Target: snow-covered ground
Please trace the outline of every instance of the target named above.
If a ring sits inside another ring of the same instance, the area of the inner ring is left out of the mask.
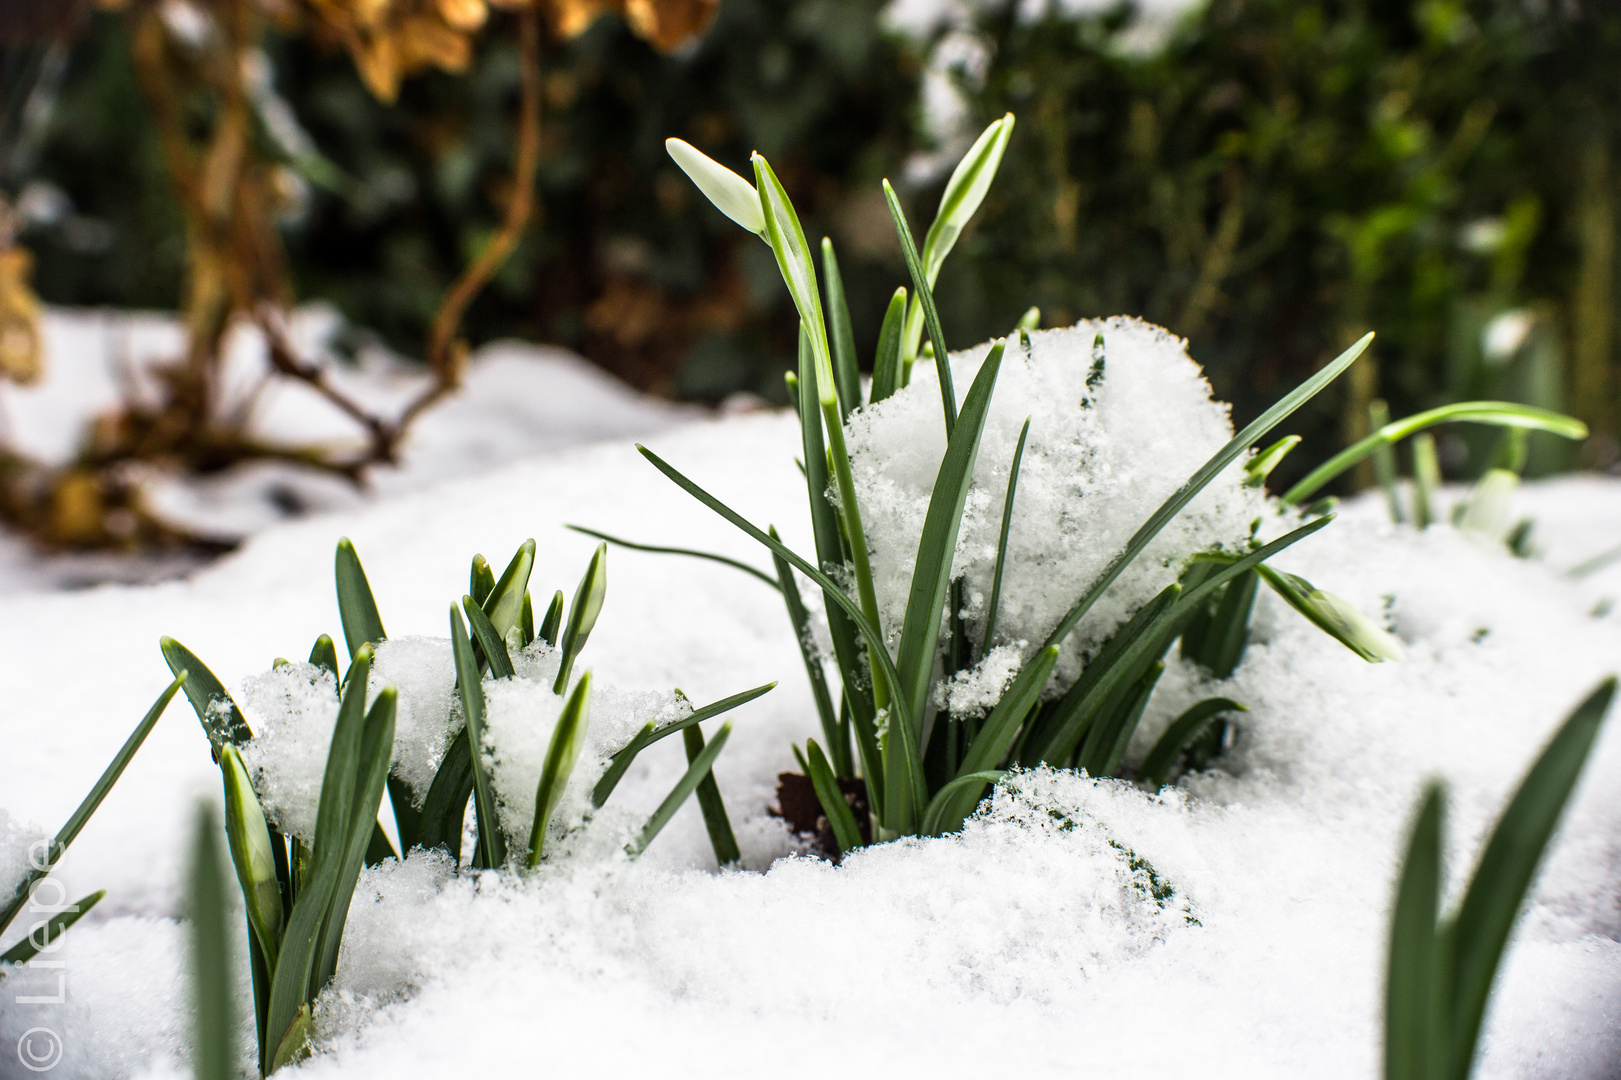
[[[365,492],[338,477],[283,463],[261,462],[200,480],[152,476],[148,486],[150,503],[164,518],[204,536],[235,539],[304,513],[349,509],[445,479],[485,471],[511,461],[585,442],[646,435],[695,416],[696,410],[640,396],[565,349],[499,341],[473,353],[460,392],[423,414],[410,431],[399,466],[374,468]],[[183,355],[183,329],[171,314],[49,308],[44,319],[46,376],[34,387],[0,386],[0,436],[6,446],[36,461],[56,466],[72,460],[94,416],[115,408],[126,395],[149,401],[156,391],[153,368]],[[246,410],[252,434],[273,443],[359,449],[360,429],[331,403],[304,384],[270,375],[263,342],[256,330],[243,326],[228,338],[220,413]],[[0,593],[78,586],[106,579],[153,580],[196,565],[187,555],[134,560],[89,554],[42,557],[16,538],[0,533]],[[425,383],[420,366],[406,365],[379,347],[367,347],[356,364],[328,363],[332,383],[376,414],[392,419]],[[317,306],[301,310],[288,332],[305,356],[322,357],[339,322],[331,311]]]
[[[1367,665],[1264,594],[1247,658],[1223,693],[1251,706],[1224,766],[1164,795],[1042,771],[1018,776],[960,836],[868,848],[838,867],[790,855],[792,840],[767,812],[778,771],[794,768],[788,743],[816,733],[815,713],[779,596],[726,567],[613,551],[606,608],[581,663],[622,692],[683,690],[698,703],[777,678],[778,689],[734,714],[736,731],[716,770],[744,851],[745,870],[716,873],[697,811],[688,805],[639,862],[579,858],[524,879],[495,874],[456,878],[425,854],[363,875],[334,991],[323,1003],[324,1052],[301,1069],[312,1077],[601,1075],[804,1076],[877,1068],[901,1075],[1109,1076],[1164,1071],[1199,1077],[1371,1077],[1378,1074],[1378,1017],[1388,903],[1408,816],[1426,776],[1449,780],[1450,883],[1457,891],[1485,829],[1553,726],[1606,673],[1621,668],[1621,625],[1599,602],[1621,595],[1621,565],[1575,581],[1561,571],[1621,541],[1621,483],[1580,477],[1531,486],[1520,497],[1547,555],[1525,562],[1441,526],[1420,534],[1384,523],[1379,502],[1367,499],[1276,561],[1387,621],[1409,654],[1404,664]],[[615,437],[264,529],[235,554],[183,581],[8,595],[0,628],[0,805],[12,822],[56,828],[169,677],[156,648],[160,633],[185,641],[234,689],[339,625],[331,578],[333,543],[348,534],[362,555],[391,637],[441,636],[475,550],[500,565],[527,536],[539,541],[533,589],[573,588],[594,544],[561,523],[767,561]],[[9,1053],[25,1028],[48,1026],[64,1040],[56,1078],[184,1075],[184,931],[176,921],[185,833],[197,798],[217,798],[218,779],[194,716],[175,703],[59,870],[71,897],[105,887],[108,899],[67,937],[60,969],[9,975],[0,989],[0,1076],[21,1075]],[[1621,735],[1603,734],[1501,976],[1479,1076],[1594,1078],[1621,1073]],[[689,423],[646,438],[663,457],[802,551],[809,548],[794,421],[760,414]],[[645,815],[685,766],[669,741],[645,753],[614,799]],[[1174,659],[1143,725],[1145,739],[1210,686]],[[1162,902],[1138,889],[1122,848],[1149,862],[1176,893]],[[17,994],[52,994],[61,978],[64,1004],[17,1005]]]

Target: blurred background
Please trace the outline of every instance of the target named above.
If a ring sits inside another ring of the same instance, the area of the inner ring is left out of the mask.
[[[646,395],[701,404],[781,401],[798,321],[766,248],[711,209],[663,153],[673,134],[744,173],[751,149],[770,157],[812,235],[836,242],[861,352],[870,356],[890,291],[908,281],[878,182],[895,180],[917,231],[927,227],[951,166],[984,125],[1009,110],[1019,119],[995,186],[936,289],[947,338],[960,347],[1006,332],[1032,303],[1049,326],[1124,312],[1180,333],[1242,423],[1367,329],[1378,331],[1373,361],[1290,421],[1308,439],[1274,476],[1285,484],[1367,430],[1369,403],[1382,398],[1396,417],[1459,398],[1501,398],[1572,412],[1596,433],[1581,448],[1533,441],[1527,472],[1610,468],[1618,458],[1616,218],[1621,190],[1621,5],[1584,0],[1140,0],[718,0],[297,0],[141,0],[101,5],[0,0],[0,189],[7,203],[0,271],[0,365],[26,377],[29,348],[2,320],[23,324],[31,305],[175,311],[188,336],[156,406],[103,413],[67,462],[42,470],[19,451],[7,457],[6,519],[42,543],[97,547],[197,540],[154,515],[107,464],[141,460],[202,474],[264,454],[251,439],[221,437],[208,372],[234,322],[256,322],[274,344],[277,315],[317,304],[327,315],[318,358],[336,371],[377,349],[454,384],[467,350],[505,337],[566,347]],[[1472,477],[1495,445],[1455,430],[1439,447],[1448,476]],[[392,459],[385,423],[372,416],[369,449],[353,459],[302,462],[350,478]],[[314,361],[288,345],[276,370],[314,386]],[[447,318],[447,296],[482,258],[487,275]]]

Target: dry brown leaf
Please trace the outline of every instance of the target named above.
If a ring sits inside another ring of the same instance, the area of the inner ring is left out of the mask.
[[[22,385],[36,382],[43,373],[43,354],[39,317],[39,305],[29,283],[32,267],[32,256],[25,249],[14,247],[0,250],[0,376]]]

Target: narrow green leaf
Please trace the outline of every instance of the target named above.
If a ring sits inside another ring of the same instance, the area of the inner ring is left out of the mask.
[[[954,825],[947,825],[953,805],[966,801],[961,797],[963,792],[972,792],[974,799],[972,806],[977,806],[985,786],[1000,782],[1007,774],[1005,770],[985,770],[957,777],[944,785],[931,801],[922,819],[921,834],[925,836],[937,836],[960,829],[964,818],[959,818]]]
[[[925,238],[922,259],[927,281],[932,287],[944,261],[969,221],[981,205],[995,176],[1013,130],[1014,116],[1009,112],[985,129],[954,170],[942,195],[936,217]]]
[[[1379,443],[1372,450],[1372,460],[1376,480],[1384,495],[1392,522],[1396,524],[1404,524],[1406,516],[1397,489],[1397,478],[1398,472],[1395,452],[1391,443]],[[1387,403],[1381,399],[1375,399],[1368,405],[1369,425],[1371,430],[1377,431],[1390,424],[1390,416]]]
[[[1451,1008],[1448,1022],[1449,1070],[1450,1080],[1465,1080],[1470,1072],[1491,987],[1515,922],[1544,853],[1585,764],[1617,688],[1615,677],[1605,679],[1566,719],[1534,763],[1491,832],[1461,904],[1446,933],[1450,942]]]
[[[350,903],[371,839],[379,832],[377,819],[392,757],[397,706],[397,690],[392,684],[381,689],[365,720],[348,822],[348,833],[342,839],[337,856],[336,871],[328,908],[322,919],[318,946],[305,1000],[310,1003],[323,992],[334,976]]]
[[[1373,338],[1371,332],[1268,409],[1240,432],[1202,466],[1142,525],[1082,598],[1060,621],[1044,644],[1059,644],[1124,570],[1180,511],[1230,463],[1294,411],[1323,389],[1361,355]]]
[[[328,911],[338,873],[337,858],[313,863],[285,928],[282,949],[272,976],[264,1029],[267,1035],[260,1048],[260,1070],[266,1076],[285,1060],[280,1050],[301,1014],[309,1011],[308,988],[319,945],[323,921]]]
[[[799,373],[802,441],[811,522],[818,566],[830,570],[844,567],[845,559],[835,510],[828,496],[829,475],[819,402],[817,376],[807,334],[802,326],[800,337]],[[879,759],[876,730],[876,706],[871,685],[863,679],[860,631],[835,598],[826,594],[824,586],[824,604],[835,657],[847,698],[851,703],[856,744],[873,790],[869,795],[875,814],[882,805],[882,766]]]
[[[1025,446],[1032,418],[1027,417],[1022,427],[1010,468],[1004,503],[999,540],[994,566],[992,587],[988,603],[986,621],[981,642],[981,652],[988,652],[995,645],[994,634],[997,617],[1018,478]]]
[[[887,179],[882,182],[886,200],[895,223],[914,290],[912,305],[920,304],[933,348],[945,422],[946,433],[949,439],[957,419],[957,409],[949,357],[932,294],[932,290],[898,199]],[[903,363],[907,356],[903,352]]]
[[[359,647],[344,687],[338,715],[335,721],[318,802],[313,854],[316,875],[340,858],[345,839],[350,831],[350,814],[353,807],[355,787],[361,766],[361,754],[365,728],[365,698],[373,652],[371,646],[362,643]]]
[[[1190,707],[1169,725],[1145,757],[1138,771],[1137,780],[1151,789],[1161,788],[1168,782],[1171,770],[1192,742],[1223,712],[1248,711],[1247,707],[1230,699],[1217,697],[1203,700]]]
[[[1179,632],[1186,619],[1219,588],[1239,575],[1331,523],[1332,517],[1325,517],[1305,524],[1225,567],[1182,595],[1121,653],[1119,659],[1100,674],[1074,715],[1066,719],[1064,728],[1055,734],[1046,759],[1064,762],[1078,747],[1098,709],[1108,702],[1116,688],[1127,680],[1137,678],[1148,656],[1159,656]]]
[[[623,748],[611,756],[609,765],[593,792],[593,805],[599,808],[603,805],[638,754],[648,746],[677,732],[727,712],[759,697],[777,687],[775,681],[723,699],[698,709],[686,716],[660,727],[649,721]]]
[[[189,675],[184,685],[185,693],[209,738],[214,759],[218,760],[219,747],[226,744],[240,746],[253,736],[241,712],[214,673],[188,649],[172,638],[160,637],[160,649],[172,674],[178,676],[185,672]]]
[[[1149,700],[1164,670],[1163,660],[1157,658],[1135,684],[1130,687],[1125,706],[1117,715],[1110,717],[1108,723],[1098,725],[1095,730],[1099,735],[1097,756],[1093,761],[1083,764],[1088,773],[1096,776],[1113,777],[1118,775],[1123,759]],[[1164,643],[1168,647],[1171,639],[1167,636]]]
[[[1415,435],[1412,443],[1413,473],[1413,496],[1415,525],[1422,530],[1439,519],[1435,508],[1435,496],[1443,481],[1434,438],[1428,432]]]
[[[563,708],[551,735],[538,784],[526,866],[535,868],[542,859],[547,830],[554,812],[563,795],[584,743],[589,720],[589,708],[592,677],[588,669],[578,681]]]
[[[464,726],[452,739],[431,784],[422,809],[418,842],[423,849],[444,848],[459,862],[466,806],[473,790],[473,776],[470,742]]]
[[[778,582],[767,573],[741,561],[717,554],[699,550],[634,542],[579,525],[565,524],[564,528],[584,534],[605,542],[629,549],[653,553],[682,555],[716,562],[742,571],[754,577],[774,589],[778,588]]]
[[[497,636],[503,638],[514,627],[518,625],[535,559],[536,543],[531,537],[522,544],[497,582],[480,604]]]
[[[524,593],[520,612],[519,627],[521,634],[521,646],[526,647],[535,640],[535,625],[533,605],[531,593],[526,589]]]
[[[220,765],[224,787],[225,825],[232,861],[244,898],[248,918],[269,966],[274,967],[280,945],[283,915],[281,891],[267,823],[240,755],[235,747],[227,746],[222,751]]]
[[[887,398],[900,388],[901,355],[908,293],[903,285],[897,288],[891,298],[881,325],[874,363],[871,390],[871,402],[876,403]]]
[[[859,366],[856,355],[852,323],[832,241],[824,236],[822,244],[823,275],[826,289],[832,364],[836,390],[839,401],[841,419],[847,421],[851,411],[862,406]]]
[[[976,376],[938,470],[918,545],[896,662],[901,681],[895,692],[900,716],[920,735],[938,641],[942,609],[950,583],[950,572],[968,491],[971,485],[978,449],[1006,342],[998,338]]]
[[[1462,515],[1457,520],[1457,527],[1462,531],[1496,543],[1504,542],[1512,526],[1512,509],[1513,497],[1518,488],[1519,478],[1516,473],[1505,469],[1491,468],[1478,480],[1464,504]]]
[[[1282,498],[1285,503],[1299,505],[1329,482],[1371,454],[1380,446],[1387,446],[1408,436],[1440,423],[1465,421],[1502,427],[1547,432],[1571,440],[1586,439],[1588,428],[1578,420],[1552,411],[1510,402],[1492,401],[1469,401],[1440,406],[1388,424],[1334,456],[1289,489]]]
[[[565,596],[561,590],[557,590],[548,606],[537,634],[538,638],[542,640],[548,645],[555,647],[561,627],[565,601]]]
[[[346,536],[338,542],[335,558],[335,577],[339,611],[349,654],[352,660],[362,645],[375,644],[385,639],[386,635],[372,591],[354,546]]]
[[[1445,794],[1439,784],[1432,783],[1426,790],[1413,826],[1396,893],[1390,933],[1386,974],[1384,1028],[1384,1080],[1442,1080],[1446,1075],[1446,998],[1444,945],[1437,928],[1442,882],[1442,820]]]
[[[34,883],[48,874],[104,800],[180,688],[190,683],[183,668],[149,709],[91,789],[53,839],[48,857],[43,864],[31,857],[28,861],[29,870],[18,883],[12,895],[0,912],[0,933],[6,929],[27,901]]]
[[[836,768],[845,776],[853,773],[849,747],[841,736],[839,724],[828,688],[824,668],[812,637],[809,614],[802,601],[791,567],[778,556],[773,555],[780,588],[800,650],[825,738],[828,742]],[[767,532],[774,538],[780,539],[772,526]]]
[[[1510,427],[1503,430],[1499,443],[1492,460],[1490,468],[1508,471],[1517,476],[1523,472],[1528,456],[1529,432],[1523,427]]]
[[[480,673],[473,654],[468,632],[455,604],[450,606],[450,622],[458,689],[465,716],[472,766],[474,807],[479,836],[477,853],[473,866],[480,868],[501,868],[506,860],[505,841],[499,825],[492,786],[483,758],[485,701]]]
[[[606,543],[599,543],[576,590],[562,638],[560,666],[553,689],[555,694],[562,695],[567,687],[573,664],[588,640],[603,607],[606,589]]]
[[[506,646],[482,608],[469,596],[463,596],[462,605],[474,638],[488,663],[492,677],[498,679],[511,678],[515,672]]]
[[[806,762],[810,779],[825,816],[831,828],[841,856],[846,855],[862,845],[860,831],[852,809],[845,799],[834,772],[821,748],[813,738],[807,741]]]
[[[474,554],[471,563],[468,595],[472,596],[481,606],[493,590],[495,585],[494,574],[483,554]]]
[[[266,1075],[273,1073],[286,1066],[308,1059],[313,1054],[313,1018],[310,1005],[306,1003],[300,1008],[275,1049]]]
[[[1016,331],[1030,332],[1040,328],[1041,310],[1038,306],[1031,306],[1022,314],[1015,327]]]
[[[323,634],[318,637],[311,650],[308,662],[331,673],[336,681],[339,675],[337,654],[334,641],[329,635]]]
[[[1263,486],[1267,478],[1276,467],[1302,440],[1300,435],[1287,435],[1258,453],[1245,465],[1246,485],[1252,487]]]
[[[741,856],[712,767],[700,780],[694,791],[719,868],[733,866],[741,862]],[[685,753],[690,766],[701,757],[705,747],[705,742],[700,728],[695,724],[684,729],[682,733]]]
[[[835,403],[822,400],[823,421],[828,443],[828,456],[835,480],[835,490],[839,500],[841,536],[854,575],[860,606],[869,623],[876,628],[881,625],[869,553],[849,455],[845,441],[844,428]],[[881,710],[889,704],[890,684],[877,671],[871,674],[874,708]]]
[[[750,537],[781,556],[796,569],[822,588],[824,592],[855,624],[868,643],[868,656],[876,661],[885,678],[893,685],[899,680],[879,631],[866,618],[858,604],[850,598],[826,575],[780,542],[771,538],[641,444],[637,444],[638,451],[658,469],[689,494]]]
[[[265,1028],[266,1012],[269,1002],[271,979],[271,969],[250,923],[245,929],[249,956],[250,982],[254,1005],[255,1047],[262,1046],[266,1040]]]
[[[1172,583],[1142,606],[1123,627],[1118,628],[1087,663],[1080,677],[1044,715],[1041,730],[1025,740],[1018,756],[1020,761],[1032,765],[1043,762],[1062,767],[1088,730],[1097,702],[1093,692],[1104,675],[1112,671],[1125,653],[1144,635],[1157,626],[1162,615],[1185,591],[1181,583]],[[1208,571],[1195,574],[1192,567],[1185,578],[1189,589],[1195,588],[1215,573],[1212,565]],[[1061,754],[1053,754],[1054,742],[1062,732],[1070,732],[1074,738],[1066,738]]]
[[[1261,576],[1287,603],[1311,622],[1370,663],[1405,659],[1405,653],[1399,641],[1342,598],[1316,588],[1303,578],[1262,565],[1258,568]]]
[[[41,952],[54,951],[56,943],[63,933],[106,896],[105,890],[99,890],[54,913],[44,922],[34,924],[27,935],[0,956],[0,964],[24,965]]]
[[[824,406],[835,404],[837,399],[829,345],[815,269],[810,250],[796,213],[786,193],[766,159],[757,152],[751,157],[766,228],[765,236],[775,255],[784,281],[810,336],[821,402]]]
[[[694,791],[704,776],[708,774],[730,736],[732,725],[728,721],[689,766],[687,771],[649,819],[640,834],[625,850],[633,857],[643,853],[684,802]]]
[[[196,1080],[235,1080],[239,1077],[236,1044],[235,985],[227,927],[227,910],[223,863],[217,841],[219,823],[212,808],[204,804],[196,814],[188,879],[187,913],[191,922],[192,1028],[193,1069]]]
[[[1241,660],[1246,647],[1252,612],[1259,585],[1259,571],[1250,571],[1236,578],[1228,584],[1211,619],[1199,658],[1201,664],[1217,679],[1227,679],[1232,675]]]

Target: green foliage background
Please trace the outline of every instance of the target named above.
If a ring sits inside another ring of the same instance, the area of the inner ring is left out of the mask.
[[[1020,117],[1011,148],[977,225],[948,263],[938,289],[948,337],[963,345],[1006,331],[1029,303],[1042,305],[1049,324],[1095,315],[1137,313],[1184,334],[1239,420],[1248,419],[1367,327],[1379,331],[1375,366],[1295,426],[1312,437],[1278,475],[1285,482],[1359,431],[1372,396],[1387,397],[1396,416],[1458,397],[1497,396],[1574,411],[1597,430],[1585,463],[1607,466],[1617,455],[1616,203],[1621,7],[1495,0],[1211,0],[1146,49],[1128,11],[1021,22],[1011,4],[978,5],[969,31],[990,57],[982,79],[957,72],[973,130],[1008,109]],[[741,172],[756,147],[772,159],[813,234],[834,236],[851,293],[858,344],[870,351],[888,291],[906,280],[876,184],[930,147],[920,115],[920,84],[931,46],[885,35],[878,0],[725,0],[707,38],[662,57],[609,19],[573,42],[548,44],[540,216],[512,262],[468,318],[475,342],[509,334],[568,345],[636,384],[669,395],[713,401],[740,389],[777,397],[794,349],[794,313],[765,248],[707,207],[663,155],[662,138],[677,133]],[[391,110],[367,96],[345,56],[296,40],[269,43],[277,88],[341,178],[308,191],[284,226],[301,298],[331,300],[363,331],[414,355],[440,291],[495,224],[509,168],[518,71],[510,37],[494,28],[470,77],[418,76]],[[74,45],[56,111],[26,177],[65,191],[72,213],[28,231],[40,293],[51,302],[174,306],[184,250],[116,16],[100,15]],[[1480,344],[1489,319],[1509,309],[1526,312],[1531,330],[1513,353],[1488,359]],[[1454,473],[1478,467],[1491,446],[1456,434],[1442,450]],[[915,228],[926,227],[944,175],[905,188]],[[1548,444],[1536,448],[1533,471],[1577,463]]]

